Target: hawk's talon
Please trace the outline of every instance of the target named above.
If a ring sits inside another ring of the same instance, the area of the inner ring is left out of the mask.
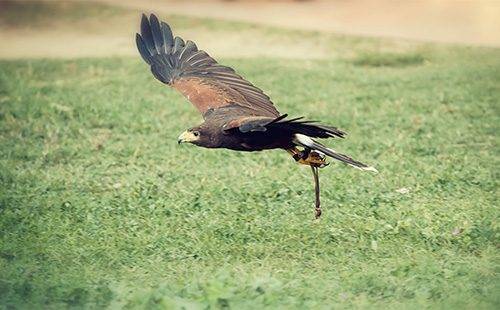
[[[308,160],[306,159],[310,156],[311,152],[309,149],[306,149],[300,152],[300,156],[302,160]]]
[[[316,207],[315,210],[315,219],[319,219],[321,217],[322,211],[321,207]]]
[[[295,148],[294,149],[290,149],[287,151],[291,154],[295,161],[301,164],[308,165],[312,167],[323,168],[330,164],[326,161],[326,156],[323,154],[313,150],[307,149],[300,151]]]
[[[312,152],[309,152],[308,156],[300,161],[299,162],[303,164],[309,165],[315,167],[321,168],[326,167],[329,163],[326,162],[326,156],[315,151],[310,151]]]

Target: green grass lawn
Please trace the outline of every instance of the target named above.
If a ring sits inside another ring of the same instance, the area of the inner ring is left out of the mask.
[[[499,307],[498,147],[500,80],[500,50],[425,44],[395,55],[375,49],[385,41],[310,33],[310,38],[327,38],[332,49],[354,51],[352,55],[321,60],[259,59],[221,59],[271,95],[280,112],[316,119],[349,131],[348,138],[327,143],[360,160],[375,165],[381,173],[372,175],[335,163],[320,172],[324,213],[320,221],[313,221],[313,183],[309,168],[297,165],[284,151],[242,153],[177,145],[176,138],[183,130],[201,122],[201,117],[183,97],[155,81],[139,56],[130,58],[0,61],[0,308],[104,308],[253,308],[416,308],[493,309]],[[273,29],[272,36],[298,35]],[[410,189],[406,195],[396,191],[402,188]]]

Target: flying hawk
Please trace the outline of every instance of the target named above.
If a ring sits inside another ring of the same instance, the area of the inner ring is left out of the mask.
[[[259,151],[269,149],[283,149],[290,153],[297,162],[310,166],[314,175],[316,199],[315,217],[319,218],[321,214],[318,169],[327,166],[326,157],[328,156],[358,169],[376,172],[374,168],[328,148],[315,139],[322,138],[344,138],[346,133],[335,127],[322,125],[301,118],[287,118],[287,114],[280,114],[268,96],[261,90],[240,76],[231,68],[219,64],[204,51],[198,49],[194,42],[184,40],[178,36],[174,38],[170,27],[167,23],[159,21],[155,15],[151,14],[149,19],[143,14],[141,22],[141,34],[136,34],[136,43],[141,56],[150,67],[155,78],[182,93],[199,111],[204,118],[204,122],[183,132],[178,139],[178,143],[188,143],[207,148],[223,148],[240,151]]]

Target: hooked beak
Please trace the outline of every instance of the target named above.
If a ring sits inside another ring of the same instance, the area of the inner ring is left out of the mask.
[[[178,138],[178,144],[185,143],[191,143],[199,139],[198,138],[198,137],[193,134],[192,132],[188,131],[184,131]]]

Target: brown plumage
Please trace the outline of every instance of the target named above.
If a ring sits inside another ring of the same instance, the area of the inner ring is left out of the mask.
[[[205,148],[224,148],[241,151],[258,151],[268,149],[283,149],[291,153],[295,160],[312,167],[316,189],[316,217],[320,217],[318,169],[327,165],[324,157],[328,156],[362,170],[376,171],[375,169],[326,147],[312,138],[323,138],[344,137],[346,133],[334,127],[321,125],[311,121],[306,121],[301,118],[288,119],[286,114],[281,115],[266,94],[236,73],[232,68],[219,64],[205,52],[197,48],[196,44],[189,40],[185,42],[182,38],[173,36],[169,25],[158,20],[156,16],[152,14],[149,19],[143,14],[141,24],[141,34],[136,34],[136,43],[141,56],[151,67],[151,71],[157,79],[179,91],[199,110],[205,121],[201,124],[186,131],[179,137],[179,143],[188,142]]]

